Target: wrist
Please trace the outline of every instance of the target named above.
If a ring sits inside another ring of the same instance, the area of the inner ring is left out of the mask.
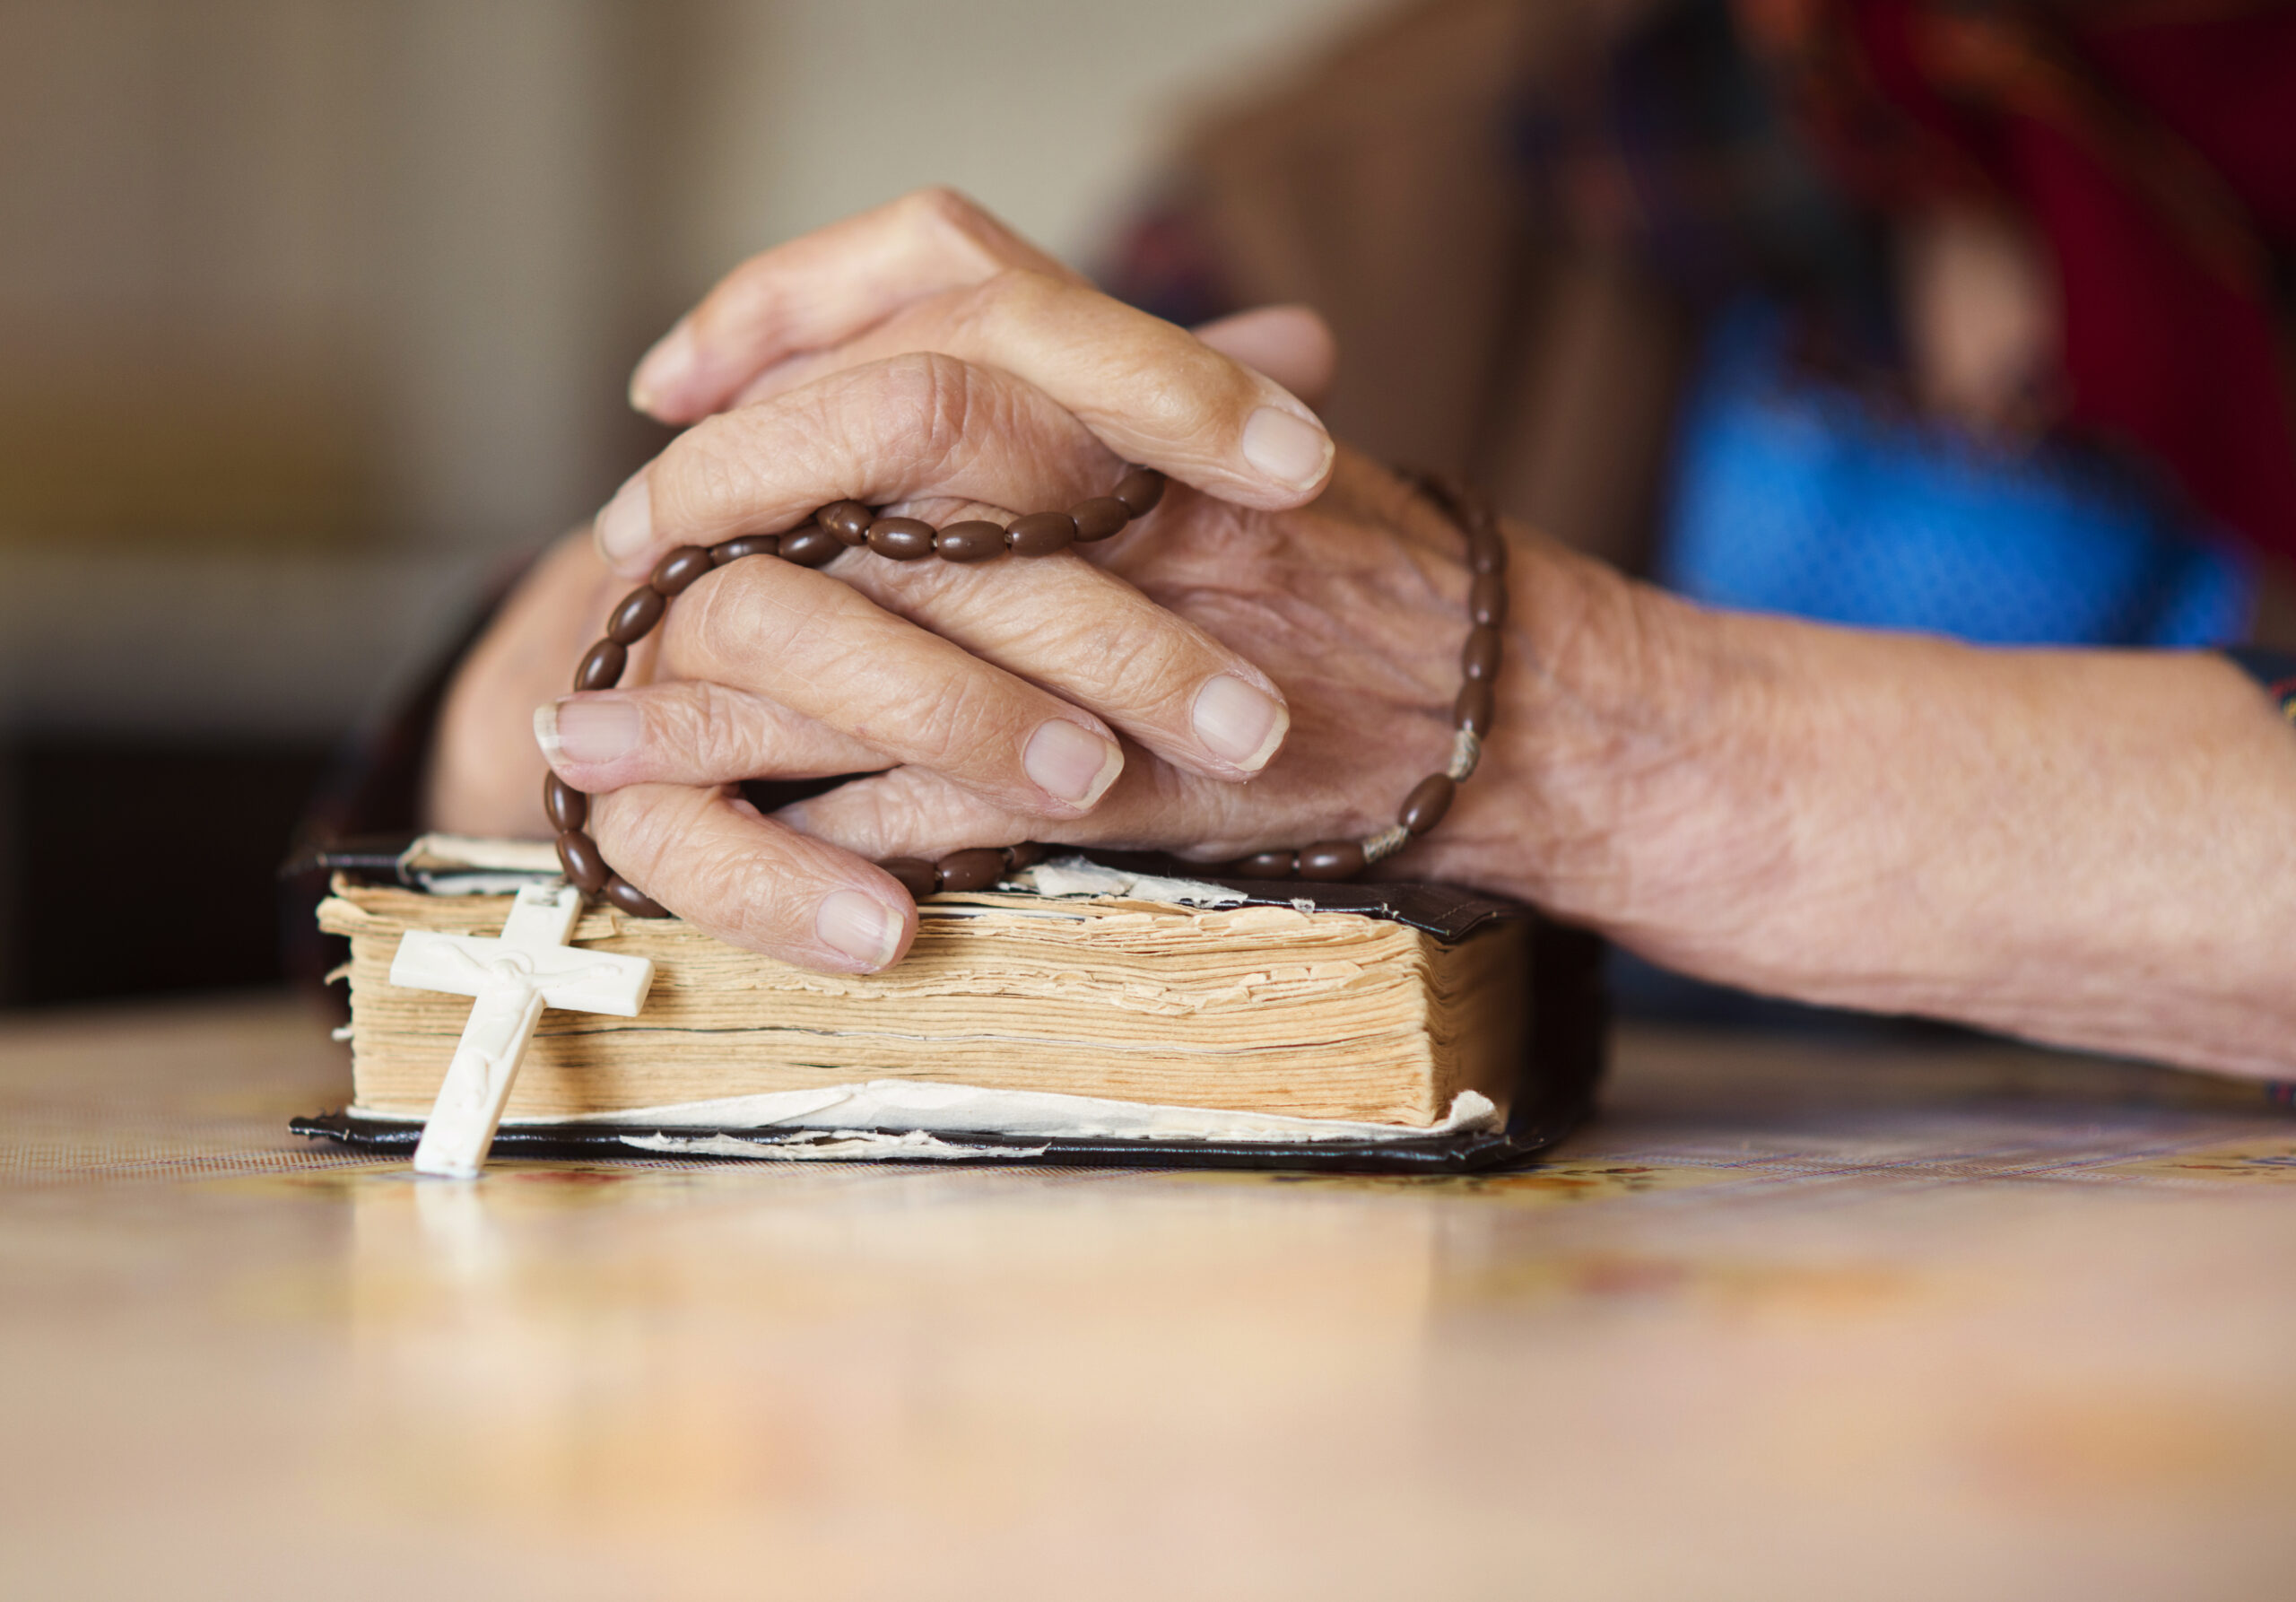
[[[1720,878],[1752,872],[1760,856],[1726,840],[1721,820],[1751,814],[1719,791],[1729,778],[1761,768],[1729,752],[1762,737],[1765,675],[1730,649],[1726,621],[1546,539],[1518,535],[1510,579],[1510,618],[1494,727],[1477,772],[1429,854],[1431,875],[1472,882],[1539,905],[1560,917],[1631,938],[1657,926],[1676,926],[1721,890]]]

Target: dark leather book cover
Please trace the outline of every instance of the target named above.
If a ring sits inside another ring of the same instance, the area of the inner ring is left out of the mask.
[[[1089,1138],[936,1131],[942,1153],[912,1160],[996,1165],[1021,1162],[1061,1166],[1182,1167],[1372,1173],[1463,1173],[1494,1171],[1518,1164],[1568,1134],[1585,1118],[1607,1055],[1608,1017],[1600,938],[1546,919],[1532,908],[1448,885],[1430,884],[1274,882],[1209,878],[1199,869],[1143,858],[1109,857],[1109,862],[1133,869],[1178,873],[1240,894],[1241,904],[1302,907],[1365,915],[1406,924],[1447,943],[1469,938],[1500,920],[1528,921],[1528,1042],[1504,1128],[1340,1144]],[[493,1158],[608,1159],[641,1154],[631,1140],[692,1134],[631,1124],[509,1124],[497,1132]],[[357,879],[425,889],[424,875],[406,867],[406,839],[350,842],[315,852],[290,868],[345,874]],[[421,1126],[337,1112],[293,1120],[295,1132],[377,1151],[413,1153]],[[716,1131],[761,1149],[788,1145],[794,1157],[822,1143],[822,1130],[770,1127]],[[904,1161],[898,1152],[872,1153],[865,1161]],[[951,1157],[949,1146],[965,1147],[967,1156]],[[904,1129],[864,1131],[899,1136]]]

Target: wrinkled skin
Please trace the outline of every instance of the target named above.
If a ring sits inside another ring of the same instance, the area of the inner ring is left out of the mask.
[[[633,396],[664,420],[695,424],[529,575],[460,672],[440,729],[430,806],[437,827],[541,835],[544,756],[592,800],[592,828],[609,862],[665,905],[732,941],[823,971],[864,971],[897,961],[915,930],[914,907],[871,859],[1031,840],[1170,849],[1203,859],[1372,832],[1446,753],[1466,585],[1459,534],[1382,468],[1330,446],[1307,405],[1332,373],[1330,339],[1310,314],[1277,308],[1189,335],[1109,302],[960,198],[932,192],[794,242],[737,268],[639,367]],[[1439,829],[1381,870],[1452,880],[1531,899],[1685,971],[1812,1001],[1944,1017],[2066,1043],[2258,1074],[2296,1070],[2296,997],[2281,953],[2296,947],[2296,740],[2250,683],[2211,655],[1993,650],[1693,608],[1515,528],[1506,665],[1483,766]],[[621,594],[670,547],[787,527],[847,495],[940,523],[1061,506],[1108,491],[1128,460],[1163,467],[1176,481],[1155,512],[1102,545],[967,568],[847,553],[821,572],[752,559],[700,579],[637,654],[622,690],[564,697],[565,675]],[[732,780],[874,773],[768,819],[737,798]]]

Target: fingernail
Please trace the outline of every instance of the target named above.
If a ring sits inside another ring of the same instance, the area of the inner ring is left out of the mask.
[[[535,737],[546,757],[587,763],[609,762],[634,750],[639,742],[641,721],[638,707],[629,701],[618,699],[567,699],[536,707],[534,718]]]
[[[694,366],[695,343],[689,318],[683,318],[646,353],[634,370],[629,391],[630,405],[640,412],[652,413],[664,392],[682,387]]]
[[[1030,778],[1046,791],[1065,801],[1085,807],[1096,803],[1122,770],[1123,759],[1118,744],[1083,727],[1063,719],[1055,719],[1039,726],[1024,747],[1023,766]]]
[[[816,935],[825,944],[874,971],[881,969],[891,961],[904,928],[904,922],[876,900],[855,890],[839,890],[822,899],[816,918]]]
[[[1262,769],[1278,747],[1288,729],[1288,712],[1283,704],[1256,686],[1234,675],[1218,675],[1206,682],[1197,694],[1192,709],[1192,722],[1199,740],[1214,754],[1250,772]]]
[[[595,519],[594,533],[600,554],[611,565],[618,565],[643,553],[651,543],[653,524],[649,489],[643,470],[628,479]]]
[[[1255,412],[1248,421],[1240,437],[1243,456],[1262,475],[1289,488],[1305,488],[1321,480],[1335,455],[1335,446],[1324,430],[1291,412],[1268,405]]]

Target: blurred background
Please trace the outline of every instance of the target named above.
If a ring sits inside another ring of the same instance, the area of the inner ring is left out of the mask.
[[[2296,424],[2285,361],[2296,246],[2296,5],[2191,0],[2099,9],[1921,0],[0,0],[0,1006],[273,980],[280,971],[273,870],[320,774],[442,651],[522,555],[585,517],[667,437],[623,404],[631,363],[709,283],[750,253],[926,184],[955,185],[1134,302],[1183,323],[1272,300],[1307,301],[1335,326],[1343,363],[1326,415],[1351,445],[1477,481],[1511,516],[1705,602],[1994,643],[2184,648],[2296,641]],[[1632,1006],[1716,1006],[1680,993],[1622,960],[1613,972]]]
[[[498,564],[588,514],[664,437],[627,411],[622,390],[632,361],[718,274],[754,250],[927,182],[957,184],[1055,249],[1085,258],[1117,227],[1187,112],[1316,48],[1361,0],[0,0],[0,1005],[264,980],[277,971],[271,875],[311,784],[358,721],[452,633]]]

